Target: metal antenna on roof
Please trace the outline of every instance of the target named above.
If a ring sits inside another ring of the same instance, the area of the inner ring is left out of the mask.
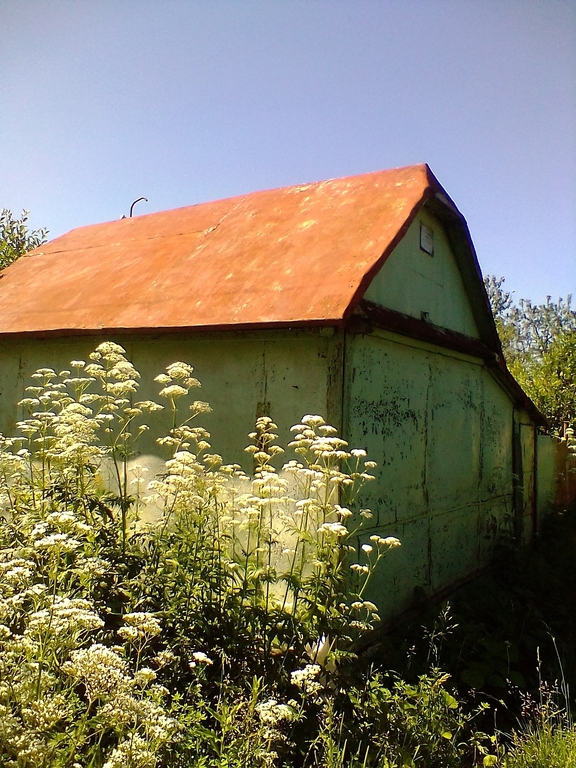
[[[133,211],[134,207],[137,203],[141,201],[145,201],[148,202],[148,199],[145,197],[140,197],[131,204],[130,210],[129,217],[133,217]]]

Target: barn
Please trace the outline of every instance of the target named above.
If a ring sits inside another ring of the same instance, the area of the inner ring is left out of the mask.
[[[17,405],[31,372],[42,366],[65,367],[71,359],[84,358],[99,341],[110,339],[123,345],[146,383],[176,359],[192,363],[214,412],[204,418],[215,448],[228,461],[238,461],[256,415],[272,415],[286,443],[289,429],[305,413],[322,413],[354,447],[364,447],[379,464],[365,500],[375,513],[370,531],[399,537],[403,544],[382,570],[374,591],[392,612],[406,606],[416,585],[435,595],[444,592],[485,566],[494,543],[503,535],[529,542],[554,491],[553,451],[541,432],[545,421],[506,368],[466,220],[425,164],[272,190],[76,229],[38,248],[0,273],[0,431],[10,434],[19,415]],[[152,439],[143,449],[152,456],[157,450]]]

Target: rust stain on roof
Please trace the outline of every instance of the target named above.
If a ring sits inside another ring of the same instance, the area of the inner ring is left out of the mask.
[[[425,164],[268,191],[76,229],[40,247],[2,272],[0,283],[0,334],[168,329],[248,327],[273,325],[340,324],[360,299],[369,282],[403,234],[431,190],[443,191]]]

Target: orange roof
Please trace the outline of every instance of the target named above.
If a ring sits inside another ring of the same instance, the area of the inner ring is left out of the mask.
[[[273,325],[340,324],[361,297],[374,274],[404,234],[420,206],[432,192],[445,194],[425,164],[409,167],[255,193],[209,203],[79,228],[51,241],[14,263],[0,275],[0,334],[33,334],[162,329],[252,327]]]

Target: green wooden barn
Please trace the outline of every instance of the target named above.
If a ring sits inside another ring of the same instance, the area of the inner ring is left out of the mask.
[[[378,463],[377,481],[368,487],[366,502],[375,512],[373,526],[378,532],[399,537],[404,545],[390,557],[375,589],[389,612],[407,606],[415,585],[437,595],[482,568],[496,539],[505,531],[527,542],[554,493],[554,449],[550,440],[538,434],[545,421],[506,369],[479,267],[465,219],[425,164],[284,188],[76,229],[42,246],[3,271],[0,281],[0,430],[12,432],[28,375],[41,366],[65,367],[71,359],[82,358],[102,339],[122,343],[146,383],[175,359],[192,363],[213,410],[203,423],[212,432],[214,448],[228,461],[240,460],[256,414],[271,414],[287,443],[289,427],[305,413],[319,413],[340,430],[352,446],[365,448]],[[153,455],[156,449],[151,439],[145,450]]]

